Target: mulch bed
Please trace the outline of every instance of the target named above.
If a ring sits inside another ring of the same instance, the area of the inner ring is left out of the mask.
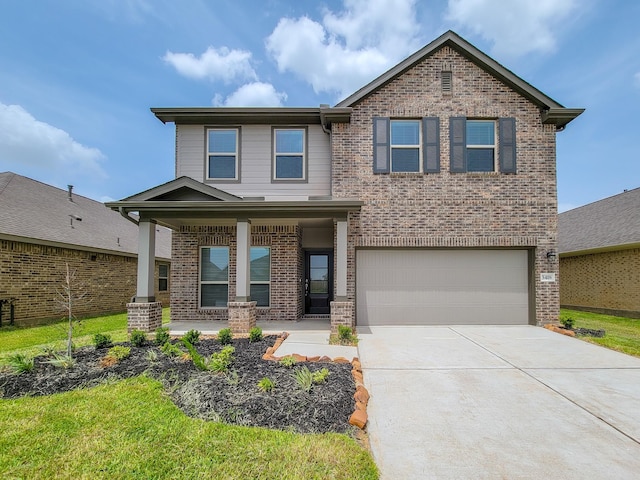
[[[276,362],[261,360],[266,348],[274,344],[275,338],[266,336],[262,341],[250,343],[247,339],[234,339],[231,344],[235,347],[234,360],[227,375],[199,371],[192,362],[165,355],[154,345],[136,347],[127,342],[120,345],[131,346],[131,356],[110,367],[100,367],[100,360],[107,354],[107,349],[97,350],[91,346],[78,349],[73,356],[77,363],[73,368],[66,370],[47,363],[49,357],[36,357],[34,372],[17,375],[7,371],[0,371],[0,398],[46,395],[99,385],[108,381],[133,377],[144,373],[164,383],[166,392],[177,406],[189,416],[239,425],[264,427],[308,433],[335,432],[345,433],[353,429],[347,421],[354,409],[353,395],[355,387],[351,374],[351,365],[327,362],[300,363],[289,369]],[[304,365],[313,372],[326,367],[331,373],[325,383],[313,386],[309,392],[302,391],[293,377],[293,372]],[[199,353],[207,357],[223,348],[215,340],[204,338],[195,346]],[[266,376],[276,384],[271,392],[262,392],[256,384]],[[152,349],[158,354],[154,361],[148,357]]]

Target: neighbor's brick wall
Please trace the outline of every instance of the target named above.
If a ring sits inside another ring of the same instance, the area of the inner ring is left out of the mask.
[[[557,199],[556,194],[555,125],[542,125],[539,108],[482,70],[449,47],[444,47],[353,107],[351,123],[332,125],[333,179],[333,196],[360,199],[365,202],[361,212],[349,215],[349,267],[355,266],[356,247],[445,247],[450,248],[519,247],[535,249],[534,271],[536,294],[536,320],[539,324],[557,321],[559,306],[558,283],[539,283],[540,272],[558,273],[558,263],[546,260],[546,251],[556,248]],[[436,174],[372,174],[372,119],[375,115],[396,118],[418,118],[435,115],[440,118],[440,172]],[[517,174],[449,173],[449,118],[454,116],[485,118],[516,117]],[[451,67],[454,82],[452,95],[441,93],[440,73],[445,64]],[[349,268],[348,299],[355,299],[355,269]]]
[[[136,293],[137,258],[4,240],[0,240],[0,299],[15,298],[15,324],[35,324],[62,318],[66,315],[56,302],[57,292],[61,287],[68,263],[71,270],[76,270],[79,284],[83,285],[88,294],[87,301],[78,302],[73,311],[77,317],[81,317],[122,312],[126,311],[126,305]],[[169,292],[156,292],[156,299],[168,306]],[[9,320],[9,308],[6,304],[3,309],[3,324]],[[158,264],[167,262],[156,262],[156,289],[158,284]]]
[[[176,321],[203,320],[228,320],[228,312],[226,308],[199,308],[199,248],[206,246],[229,246],[229,299],[233,302],[236,292],[236,226],[184,226],[178,231],[174,231],[172,237],[171,294],[171,320]],[[298,320],[302,314],[302,305],[300,291],[300,282],[303,266],[300,228],[294,224],[284,226],[252,226],[251,246],[270,246],[271,264],[270,307],[257,307],[257,320]]]
[[[640,249],[635,249],[607,252],[560,258],[560,302],[563,307],[575,307],[614,314],[640,318]]]

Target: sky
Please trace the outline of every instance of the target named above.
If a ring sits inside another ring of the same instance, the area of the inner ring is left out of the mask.
[[[0,0],[0,172],[9,171],[65,189],[72,184],[76,193],[101,201],[119,200],[175,178],[174,125],[164,125],[148,110],[152,107],[235,106],[317,107],[322,103],[335,104],[450,29],[565,107],[587,110],[557,135],[558,202],[561,212],[640,186],[640,158],[638,154],[640,91],[640,2],[631,0],[103,0]]]

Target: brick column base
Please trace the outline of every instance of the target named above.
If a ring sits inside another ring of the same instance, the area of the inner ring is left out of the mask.
[[[353,328],[354,324],[354,302],[350,301],[334,301],[330,303],[331,329],[331,334],[338,334],[338,325],[344,325]]]
[[[128,333],[135,329],[144,331],[145,332],[151,332],[162,326],[162,304],[159,302],[154,302],[150,303],[127,303]]]
[[[229,327],[234,334],[248,334],[251,329],[256,326],[256,308],[257,302],[253,301],[248,302],[228,302],[228,317]]]

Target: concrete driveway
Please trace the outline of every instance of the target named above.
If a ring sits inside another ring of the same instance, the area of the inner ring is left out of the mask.
[[[368,431],[375,460],[380,469],[382,479],[592,479],[631,479],[640,476],[640,359],[629,356],[533,326],[481,326],[419,327],[359,327],[359,351],[365,382],[370,394]]]

